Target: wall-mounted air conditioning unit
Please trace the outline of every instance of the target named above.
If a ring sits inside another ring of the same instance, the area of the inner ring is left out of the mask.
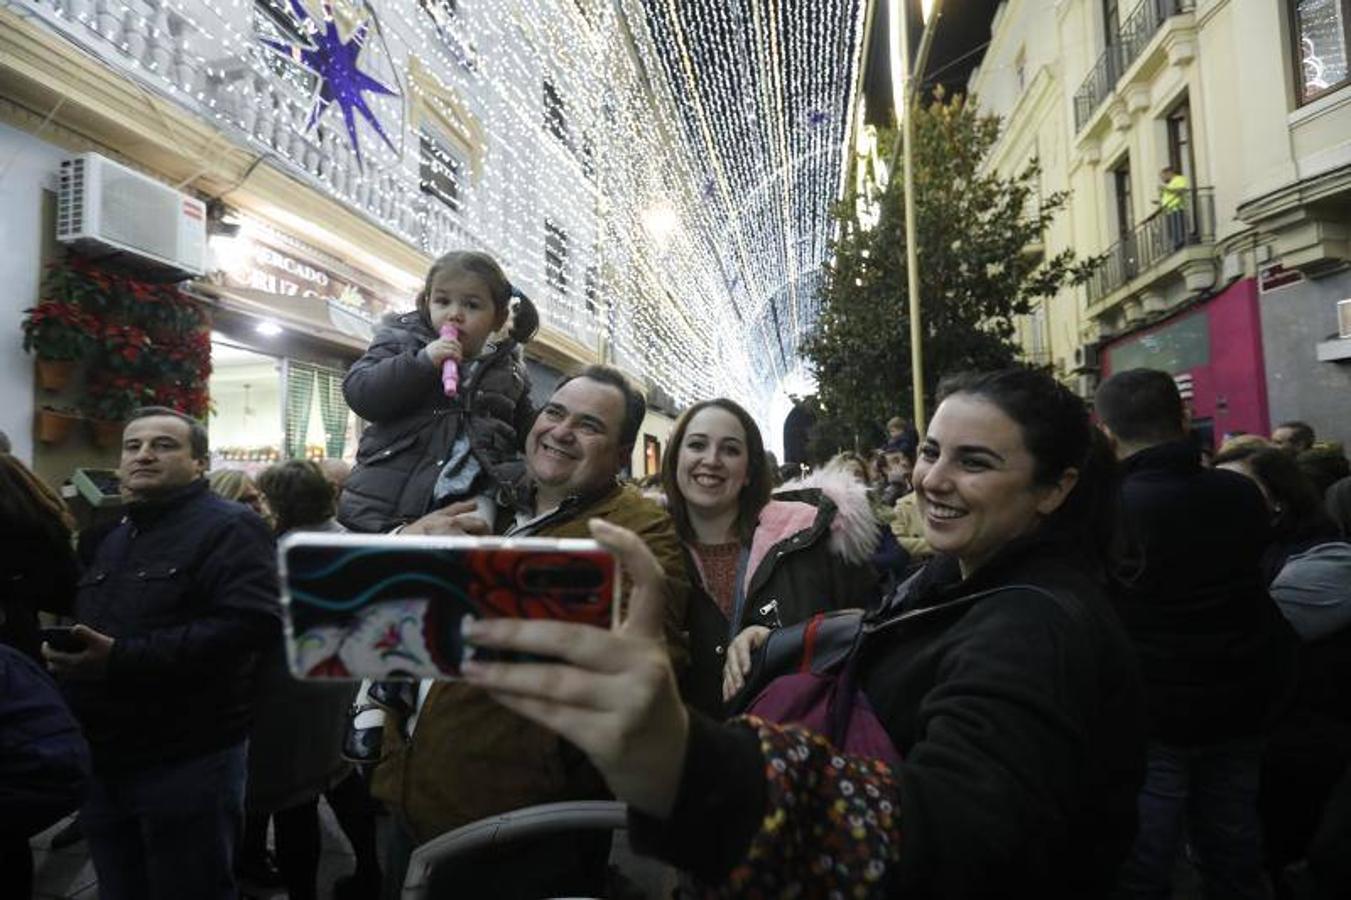
[[[57,222],[57,240],[77,246],[83,252],[98,258],[115,257],[133,267],[154,270],[160,277],[176,280],[205,273],[206,239],[206,215],[204,203],[93,152],[63,160],[60,169]]]
[[[1337,308],[1338,318],[1338,330],[1340,338],[1351,338],[1351,297],[1338,302]]]
[[[1095,371],[1099,369],[1099,352],[1096,344],[1084,344],[1075,348],[1074,355],[1074,366],[1073,371]]]

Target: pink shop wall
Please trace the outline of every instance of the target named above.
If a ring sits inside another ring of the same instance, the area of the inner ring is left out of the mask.
[[[1269,433],[1269,418],[1256,279],[1246,279],[1236,282],[1199,307],[1113,342],[1103,349],[1102,377],[1117,371],[1140,367],[1160,369],[1175,375],[1191,375],[1193,395],[1189,405],[1198,424],[1208,423],[1216,447],[1225,434],[1238,431],[1265,435]]]

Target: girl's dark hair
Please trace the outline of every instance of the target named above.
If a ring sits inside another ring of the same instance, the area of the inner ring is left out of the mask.
[[[680,491],[676,476],[679,454],[690,422],[700,411],[712,407],[722,409],[737,418],[746,433],[747,474],[748,482],[738,495],[738,513],[735,526],[739,541],[749,543],[754,533],[760,512],[769,501],[772,488],[772,474],[767,463],[762,437],[754,420],[744,408],[730,399],[716,398],[694,404],[680,416],[668,440],[662,462],[662,482],[668,501],[668,509],[674,521],[677,533],[686,542],[697,540],[690,522],[686,501]]]
[[[540,319],[537,309],[527,296],[514,288],[495,259],[490,255],[477,251],[453,251],[440,256],[428,270],[422,291],[416,297],[417,309],[424,322],[430,325],[429,304],[434,281],[443,272],[477,275],[487,284],[499,325],[511,317],[514,325],[508,335],[514,340],[523,344],[531,340],[538,330]]]
[[[276,519],[276,533],[280,535],[297,528],[313,527],[326,522],[335,515],[334,489],[318,465],[312,461],[294,459],[275,464],[264,471],[257,477],[257,486],[263,492]]]
[[[1245,463],[1263,487],[1274,509],[1273,529],[1275,538],[1281,542],[1328,530],[1334,527],[1324,507],[1321,496],[1290,454],[1278,448],[1246,445],[1233,448],[1216,456],[1215,465],[1240,462]]]
[[[956,394],[972,395],[997,407],[1020,427],[1024,443],[1034,462],[1033,481],[1040,485],[1054,485],[1071,467],[1078,472],[1078,480],[1063,503],[1042,523],[1042,533],[1055,533],[1073,540],[1100,565],[1110,564],[1117,551],[1119,500],[1115,458],[1105,437],[1092,425],[1085,401],[1045,372],[1023,368],[1009,368],[987,372],[960,373],[943,379],[938,388],[938,402]]]

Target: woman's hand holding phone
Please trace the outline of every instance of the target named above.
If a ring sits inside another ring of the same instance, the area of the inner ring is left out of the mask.
[[[663,571],[648,547],[635,533],[595,518],[589,524],[592,536],[616,556],[633,583],[626,621],[614,632],[557,621],[501,619],[465,621],[464,639],[477,647],[516,651],[554,658],[557,662],[521,663],[464,662],[462,671],[465,679],[488,690],[502,705],[559,733],[587,753],[618,798],[645,812],[660,817],[670,814],[680,782],[689,728],[688,714],[680,699],[663,639]]]

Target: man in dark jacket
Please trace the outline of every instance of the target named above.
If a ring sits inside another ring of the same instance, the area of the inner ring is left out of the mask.
[[[1145,685],[1150,739],[1147,777],[1139,799],[1140,829],[1119,885],[1122,896],[1165,897],[1171,894],[1171,874],[1185,825],[1209,896],[1264,897],[1260,832],[1255,805],[1264,734],[1287,696],[1293,672],[1294,637],[1267,594],[1258,564],[1269,538],[1268,510],[1254,482],[1230,472],[1202,468],[1197,448],[1187,440],[1186,413],[1172,377],[1161,371],[1137,369],[1114,374],[1096,391],[1097,414],[1123,468],[1123,513],[1131,550],[1118,608],[1138,651]]]
[[[129,503],[124,517],[102,540],[80,582],[73,635],[85,646],[75,653],[42,647],[50,669],[60,680],[91,745],[94,774],[81,817],[104,899],[235,898],[233,855],[242,817],[247,732],[251,721],[253,673],[257,651],[276,639],[278,582],[272,538],[264,522],[246,507],[212,495],[203,476],[207,463],[207,432],[196,420],[165,407],[149,407],[135,412],[124,430],[120,476]]]

